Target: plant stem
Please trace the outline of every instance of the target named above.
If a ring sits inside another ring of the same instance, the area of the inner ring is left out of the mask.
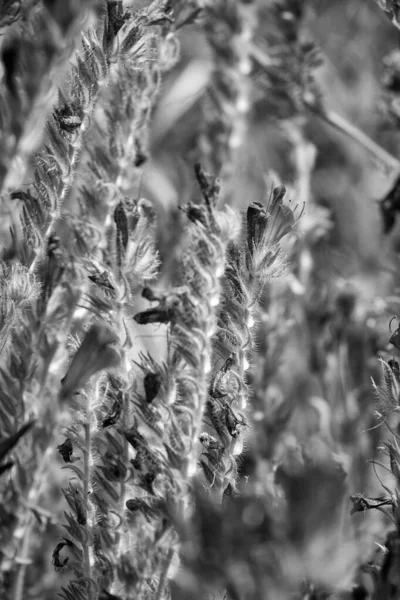
[[[162,600],[165,589],[167,582],[167,577],[169,569],[174,554],[174,550],[172,547],[168,552],[165,562],[163,570],[160,577],[159,583],[155,600]]]
[[[18,562],[20,565],[16,579],[14,591],[14,600],[23,600],[24,585],[26,570],[27,566],[30,564],[29,555],[31,536],[35,521],[34,516],[28,508],[29,512],[24,530],[23,542],[20,555],[18,557]],[[49,461],[52,451],[52,444],[49,443],[43,455],[40,467],[36,473],[35,478],[28,497],[28,503],[31,502],[36,505],[39,501],[42,485],[46,479],[45,474],[48,467]],[[51,441],[53,441],[53,437],[51,434]]]
[[[84,459],[83,471],[84,475],[83,482],[83,497],[85,505],[85,510],[87,522],[86,527],[89,528],[88,516],[89,512],[88,499],[89,492],[90,470],[91,444],[91,417],[92,413],[91,406],[91,394],[86,397],[86,418],[84,426],[85,434],[85,443],[83,461]],[[85,576],[91,580],[90,550],[87,536],[83,545],[84,557],[84,566]],[[94,387],[96,400],[99,394],[99,377],[98,377]],[[93,600],[91,587],[89,585],[88,590],[88,600]]]
[[[29,563],[29,559],[28,559],[30,544],[31,534],[33,522],[33,516],[32,513],[29,517],[29,521],[26,529],[22,547],[21,555],[18,561],[20,565],[15,585],[14,600],[23,600],[24,583],[25,579],[26,568]]]
[[[54,228],[55,223],[56,221],[56,217],[51,217],[50,223],[49,224],[44,235],[43,239],[47,242]],[[29,273],[32,274],[34,273],[39,259],[40,252],[38,252],[34,257],[31,264],[29,268]]]
[[[305,104],[308,109],[324,121],[362,146],[392,170],[400,173],[400,161],[370,138],[357,127],[349,122],[334,111],[324,110],[313,103],[305,100]]]

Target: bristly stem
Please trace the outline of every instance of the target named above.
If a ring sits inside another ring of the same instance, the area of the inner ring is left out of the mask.
[[[43,238],[46,242],[49,240],[50,236],[51,235],[55,225],[57,218],[54,216],[52,216]],[[39,259],[40,254],[40,250],[34,257],[29,268],[29,273],[32,274],[34,273]]]
[[[27,567],[30,563],[29,556],[31,537],[35,522],[34,514],[28,509],[30,514],[28,515],[24,530],[23,542],[19,559],[20,568],[16,577],[14,596],[14,600],[23,600],[24,586],[26,571]],[[52,444],[49,444],[44,452],[41,465],[37,472],[31,489],[28,498],[28,503],[38,504],[43,484],[45,480],[45,472],[48,467]]]
[[[88,499],[89,495],[90,469],[91,445],[91,428],[92,406],[92,394],[88,394],[86,400],[86,413],[84,426],[85,434],[85,439],[84,454],[83,458],[84,462],[83,469],[84,476],[83,481],[83,498],[84,500],[87,523],[86,527],[90,527],[88,516],[89,514],[89,504]],[[84,557],[84,567],[85,575],[90,581],[91,577],[90,552],[88,540],[89,536],[87,536],[83,545]],[[99,376],[94,386],[95,404],[99,394]],[[89,585],[88,590],[88,600],[93,600],[91,587]]]
[[[29,517],[29,522],[26,528],[25,534],[22,547],[21,556],[20,560],[23,560],[20,565],[17,578],[15,587],[14,600],[23,600],[24,584],[27,564],[29,564],[29,558],[28,560],[29,553],[30,543],[34,517],[33,517],[32,513]]]

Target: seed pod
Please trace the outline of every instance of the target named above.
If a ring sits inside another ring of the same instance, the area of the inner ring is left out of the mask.
[[[389,340],[389,343],[393,345],[396,349],[400,350],[400,325],[391,336]]]
[[[115,38],[125,22],[131,18],[130,14],[128,11],[123,15],[123,4],[121,0],[119,1],[111,1],[107,2],[107,12],[106,27],[104,28],[103,41],[103,47],[106,52],[110,51]]]
[[[128,221],[126,213],[122,203],[120,202],[114,210],[114,220],[116,224],[117,230],[117,241],[119,238],[125,251],[127,249],[129,233],[128,228]]]
[[[120,417],[122,410],[122,391],[121,394],[121,398],[119,395],[115,400],[111,409],[107,416],[104,419],[102,423],[102,427],[105,428],[116,424]]]
[[[71,438],[67,438],[64,442],[63,444],[57,446],[57,449],[62,457],[64,461],[64,462],[69,463],[73,462],[71,458],[73,451],[73,447]]]
[[[160,389],[162,382],[162,377],[160,373],[150,372],[145,375],[144,380],[144,386],[146,401],[149,405],[157,395]]]
[[[398,383],[400,383],[400,367],[398,361],[394,359],[390,359],[388,362],[388,364],[394,376]]]
[[[81,489],[73,486],[70,481],[69,487],[64,489],[63,490],[64,495],[70,507],[74,510],[76,514],[76,518],[77,522],[81,525],[86,525],[87,521],[87,513],[86,508]]]
[[[205,227],[207,227],[207,218],[203,207],[191,203],[181,210],[185,211],[189,220],[194,223],[199,222]]]
[[[114,221],[115,221],[117,230],[116,235],[116,243],[117,263],[120,268],[122,264],[125,253],[127,248],[129,236],[128,225],[128,221],[126,213],[122,203],[119,203],[116,207],[114,211]]]
[[[101,273],[94,273],[88,276],[90,280],[101,288],[110,296],[115,297],[115,290],[114,286],[110,282],[109,276],[106,270]]]
[[[247,244],[248,252],[252,255],[255,247],[261,243],[268,220],[268,217],[264,207],[259,202],[254,202],[247,208]]]
[[[225,412],[226,426],[228,430],[231,437],[236,438],[240,435],[240,427],[244,426],[245,422],[243,418],[239,419],[234,412],[230,406],[227,403],[225,407]]]

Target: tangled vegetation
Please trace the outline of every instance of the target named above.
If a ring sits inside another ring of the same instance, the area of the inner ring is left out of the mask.
[[[7,600],[262,600],[400,600],[400,330],[398,289],[400,188],[399,130],[400,52],[396,47],[400,18],[400,3],[387,0],[141,0],[3,0],[0,4],[0,598]]]

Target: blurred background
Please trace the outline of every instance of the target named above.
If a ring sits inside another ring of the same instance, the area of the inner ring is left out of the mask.
[[[389,127],[382,106],[382,89],[383,63],[385,56],[398,48],[398,33],[373,1],[341,0],[334,2],[319,0],[314,2],[305,2],[300,35],[317,43],[323,63],[314,71],[327,107],[337,112],[396,155],[399,142],[399,134],[395,127]],[[393,174],[389,174],[359,145],[312,115],[304,118],[304,135],[315,145],[316,155],[311,184],[312,200],[330,208],[335,225],[331,240],[340,252],[346,254],[342,274],[346,277],[357,273],[380,270],[382,254],[388,247],[387,239],[383,241],[376,200],[383,196],[393,183]],[[171,73],[166,74],[151,129],[151,161],[143,170],[143,189],[149,189],[162,207],[184,202],[193,183],[190,153],[201,126],[201,106],[212,71],[212,57],[203,34],[196,25],[184,27],[181,34],[181,60]],[[234,175],[224,190],[225,196],[233,206],[242,208],[251,200],[260,200],[265,193],[264,176],[273,170],[287,186],[295,183],[293,149],[286,123],[277,120],[260,102],[253,114],[244,145],[240,150]]]

